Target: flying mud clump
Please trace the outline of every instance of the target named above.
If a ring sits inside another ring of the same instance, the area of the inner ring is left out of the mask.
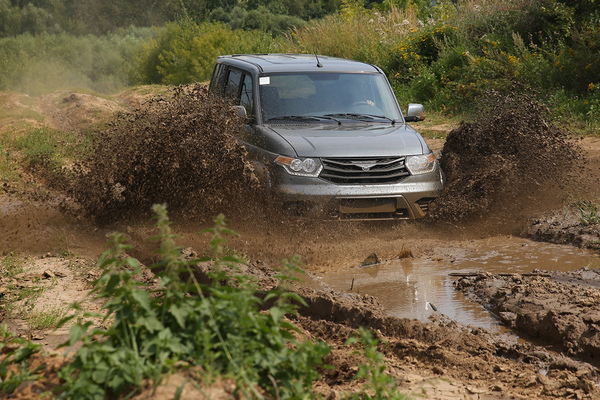
[[[578,155],[577,146],[569,140],[567,133],[549,122],[549,110],[531,94],[517,94],[513,91],[507,95],[492,91],[480,105],[476,118],[471,122],[463,121],[449,133],[441,154],[440,163],[445,174],[446,184],[443,194],[432,207],[431,217],[436,220],[459,221],[493,212],[510,213],[532,200],[551,185],[563,181]]]
[[[90,217],[100,221],[108,221],[126,218],[145,217],[150,214],[152,205],[157,203],[166,204],[172,214],[187,217],[212,216],[219,212],[226,212],[229,207],[238,206],[256,190],[256,180],[244,149],[234,138],[235,131],[241,128],[240,120],[231,108],[221,100],[209,95],[206,89],[199,85],[176,87],[168,98],[154,98],[134,112],[120,115],[105,130],[98,132],[93,142],[91,155],[77,167],[78,177],[75,184],[74,195]]]

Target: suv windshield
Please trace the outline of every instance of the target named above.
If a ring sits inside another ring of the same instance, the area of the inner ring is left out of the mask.
[[[323,72],[299,73],[295,72],[265,75],[259,76],[259,91],[263,121],[308,117],[329,117],[334,120],[342,118],[366,120],[383,119],[387,121],[401,120],[401,116],[392,92],[390,91],[383,75],[372,73],[337,73]],[[313,118],[314,121],[320,121],[324,118]]]

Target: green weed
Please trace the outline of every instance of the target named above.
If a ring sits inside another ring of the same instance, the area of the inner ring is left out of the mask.
[[[600,224],[600,203],[594,201],[586,200],[581,200],[579,201],[575,201],[573,205],[579,213],[579,220],[582,224],[591,226]]]
[[[10,147],[11,140],[9,140],[9,133],[4,133],[0,135],[0,181],[8,183],[14,183],[20,181],[20,176],[18,170],[16,166],[17,162],[16,152]]]
[[[50,170],[58,170],[63,164],[63,160],[67,157],[73,155],[74,146],[77,142],[76,136],[72,133],[47,128],[29,129],[21,135],[15,138],[13,143],[15,150],[19,151],[23,156],[27,164],[31,168],[45,167]]]
[[[391,376],[386,373],[386,367],[383,355],[377,351],[378,340],[374,338],[369,330],[362,327],[359,330],[360,337],[352,337],[345,343],[348,345],[361,342],[367,363],[359,365],[359,369],[354,379],[364,379],[365,383],[359,392],[345,397],[347,400],[380,400],[382,399],[395,400],[407,399],[399,390],[397,382]]]
[[[104,300],[105,322],[113,321],[107,329],[91,328],[91,322],[77,323],[71,329],[71,338],[65,345],[72,345],[81,340],[83,345],[74,358],[74,362],[60,371],[67,398],[100,398],[131,395],[139,389],[146,378],[158,383],[163,375],[182,363],[201,367],[208,373],[233,377],[238,383],[238,395],[247,398],[262,398],[259,387],[280,399],[312,398],[312,382],[318,375],[315,368],[330,349],[324,342],[296,341],[293,334],[299,332],[284,316],[296,312],[293,303],[304,304],[300,297],[283,289],[288,278],[280,275],[281,287],[259,296],[256,287],[248,277],[234,272],[243,260],[226,250],[224,235],[232,233],[225,225],[222,215],[215,220],[215,227],[208,230],[211,235],[211,258],[184,261],[175,242],[164,207],[155,206],[161,260],[153,266],[160,280],[160,288],[149,292],[145,285],[134,280],[133,276],[140,272],[139,261],[124,254],[130,247],[125,244],[123,235],[116,234],[111,241],[111,247],[98,261],[104,273],[95,283],[92,291],[98,299]],[[215,269],[209,274],[212,284],[199,284],[195,278],[193,266],[199,261],[212,261]],[[75,317],[70,315],[62,324]],[[287,268],[295,268],[293,261]],[[234,271],[232,276],[226,270]]]
[[[26,316],[26,320],[30,328],[35,330],[50,329],[56,329],[66,313],[63,307],[55,307],[50,309],[44,309],[43,311],[31,313]]]
[[[0,327],[0,337],[2,340],[2,355],[0,355],[0,391],[5,394],[10,394],[24,382],[37,379],[39,371],[45,367],[41,365],[38,370],[33,371],[29,370],[28,361],[31,355],[40,351],[41,344],[34,344],[30,341],[18,337],[13,333],[9,332],[6,323]]]
[[[26,257],[18,254],[13,253],[9,253],[0,259],[0,270],[3,277],[10,278],[14,278],[18,274],[23,272],[26,260]]]

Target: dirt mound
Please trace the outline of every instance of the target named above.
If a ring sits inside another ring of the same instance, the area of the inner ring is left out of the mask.
[[[558,278],[554,279],[541,276],[524,276],[520,275],[504,276],[484,274],[474,277],[465,277],[456,282],[456,287],[483,304],[506,325],[546,345],[553,345],[568,356],[586,360],[596,366],[600,366],[600,331],[597,325],[600,320],[600,290],[591,286],[598,286],[600,279],[599,271],[585,270],[566,273],[555,273],[545,272],[544,275]],[[576,284],[567,283],[568,279],[578,283]]]
[[[149,216],[152,204],[167,204],[172,215],[199,216],[211,216],[219,212],[235,210],[244,199],[252,198],[256,185],[252,168],[246,157],[246,151],[234,138],[234,133],[241,128],[239,119],[231,108],[222,101],[209,95],[205,87],[198,85],[174,88],[172,96],[153,98],[134,112],[121,114],[104,130],[98,133],[92,146],[93,150],[91,156],[75,168],[76,176],[73,195],[91,217],[104,222],[111,220]]]
[[[500,210],[509,215],[529,202],[549,186],[561,182],[567,171],[572,169],[571,164],[578,154],[575,146],[568,139],[567,133],[549,122],[549,110],[537,100],[533,94],[519,94],[516,89],[505,95],[493,91],[483,100],[474,122],[463,122],[448,134],[440,160],[447,182],[444,193],[437,201],[432,211],[432,219],[458,221]]]
[[[534,240],[560,244],[571,244],[581,248],[585,248],[593,250],[600,250],[600,225],[596,224],[587,224],[581,221],[581,216],[576,209],[569,207],[566,210],[553,212],[538,219],[534,220],[532,225],[527,229],[526,234]]]

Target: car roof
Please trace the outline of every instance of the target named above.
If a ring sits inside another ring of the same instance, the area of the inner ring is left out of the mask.
[[[373,65],[358,61],[334,57],[310,54],[236,54],[232,55],[220,56],[217,62],[224,62],[244,68],[252,67],[260,73],[289,72],[361,72],[382,73],[381,69]]]

